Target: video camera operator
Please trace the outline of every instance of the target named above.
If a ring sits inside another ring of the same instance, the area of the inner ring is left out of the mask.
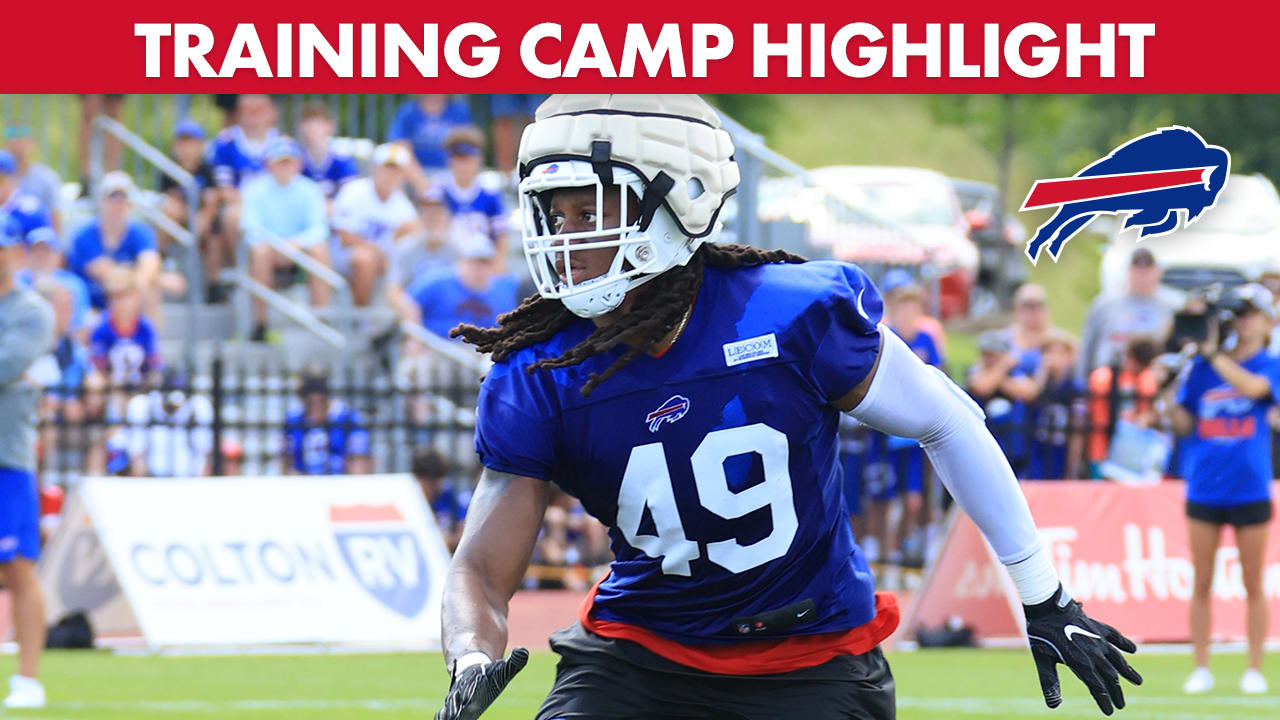
[[[1190,618],[1197,667],[1183,686],[1187,693],[1208,692],[1215,682],[1208,668],[1211,593],[1215,557],[1223,525],[1233,525],[1248,603],[1249,668],[1241,679],[1241,690],[1247,693],[1266,693],[1266,682],[1260,671],[1267,626],[1267,606],[1263,591],[1263,565],[1269,524],[1273,515],[1271,496],[1272,472],[1270,432],[1266,419],[1267,410],[1280,402],[1280,360],[1266,351],[1276,312],[1271,294],[1260,285],[1250,284],[1226,292],[1209,304],[1205,316],[1206,328],[1181,384],[1176,386],[1176,400],[1156,403],[1175,433],[1184,437],[1180,471],[1187,481],[1186,509],[1195,579]]]

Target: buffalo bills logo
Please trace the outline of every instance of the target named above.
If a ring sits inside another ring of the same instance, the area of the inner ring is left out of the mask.
[[[553,163],[543,167],[542,174],[552,174],[558,172],[558,164]]]
[[[387,608],[407,618],[415,617],[423,610],[427,599],[429,582],[423,551],[399,509],[392,505],[358,506],[332,506],[329,511],[339,549],[350,570],[361,586]]]
[[[651,432],[656,433],[663,422],[673,423],[684,417],[689,407],[689,400],[683,396],[675,395],[668,399],[657,409],[647,415],[645,421],[648,425]]]
[[[1227,182],[1230,171],[1230,154],[1221,147],[1207,144],[1200,135],[1190,128],[1175,126],[1158,130],[1131,140],[1071,177],[1036,181],[1020,210],[1059,206],[1057,212],[1038,229],[1026,247],[1026,254],[1034,265],[1045,246],[1055,262],[1065,244],[1099,214],[1127,214],[1124,228],[1141,227],[1140,238],[1156,237],[1177,230],[1180,214],[1185,215],[1185,224],[1194,223],[1206,209],[1213,208]]]

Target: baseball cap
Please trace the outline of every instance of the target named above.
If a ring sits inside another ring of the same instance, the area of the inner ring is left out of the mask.
[[[879,284],[879,288],[883,294],[887,294],[902,286],[914,283],[912,275],[906,270],[899,268],[893,268],[886,272]]]
[[[449,132],[444,141],[444,148],[450,155],[479,155],[483,154],[484,135],[479,129],[471,126],[464,126],[456,128]]]
[[[175,139],[182,138],[191,138],[199,140],[204,140],[206,136],[204,129],[194,120],[187,119],[180,122],[175,126],[173,134]]]
[[[286,136],[282,136],[274,139],[269,144],[265,153],[265,161],[271,163],[284,158],[300,159],[302,155],[301,149],[297,142],[291,138]]]
[[[1232,292],[1241,300],[1247,303],[1253,308],[1262,312],[1273,320],[1277,318],[1277,309],[1275,299],[1271,292],[1261,285],[1256,283],[1250,283],[1235,288]]]
[[[407,167],[410,159],[408,149],[402,145],[394,143],[385,143],[377,146],[374,150],[372,156],[372,163],[376,166],[389,165],[401,168]]]
[[[127,195],[131,195],[134,189],[134,184],[130,176],[124,172],[116,170],[105,174],[100,182],[99,193],[101,197],[106,197],[114,194],[123,192]]]
[[[9,152],[5,150],[0,150],[0,174],[9,175],[16,173],[17,167],[17,163],[15,157]]]
[[[1136,267],[1150,267],[1158,265],[1152,251],[1144,247],[1137,249],[1131,254],[1130,265]]]
[[[487,234],[461,224],[455,224],[450,233],[450,243],[461,258],[472,259],[491,259],[496,255],[492,240]]]
[[[64,252],[64,246],[57,234],[51,227],[46,226],[33,229],[26,234],[26,243],[30,248],[42,244],[57,252]]]
[[[299,394],[304,396],[317,393],[322,394],[327,394],[329,390],[329,372],[324,366],[317,364],[310,364],[302,371],[299,383]]]
[[[1004,353],[1011,351],[1012,347],[1008,333],[1001,330],[989,330],[980,334],[978,340],[978,347],[981,352]]]
[[[28,125],[22,124],[12,124],[7,126],[4,132],[4,140],[13,140],[21,138],[29,138],[33,136],[32,128]]]

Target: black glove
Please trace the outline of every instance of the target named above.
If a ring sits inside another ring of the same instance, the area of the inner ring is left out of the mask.
[[[476,720],[492,704],[513,678],[528,663],[529,653],[525,648],[516,647],[508,658],[496,660],[483,665],[472,665],[455,675],[443,706],[434,716],[435,720]]]
[[[1092,619],[1085,614],[1080,603],[1071,599],[1061,585],[1050,599],[1033,606],[1024,606],[1027,619],[1027,634],[1046,704],[1050,708],[1056,708],[1062,701],[1057,668],[1058,663],[1066,664],[1086,686],[1105,715],[1112,715],[1113,708],[1123,708],[1125,704],[1119,676],[1136,685],[1142,684],[1142,678],[1126,661],[1119,651],[1130,653],[1136,652],[1136,645],[1109,625]]]

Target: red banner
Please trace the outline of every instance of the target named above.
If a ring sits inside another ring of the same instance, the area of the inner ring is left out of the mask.
[[[1184,507],[1184,487],[1176,481],[1141,488],[1103,482],[1062,482],[1024,483],[1024,489],[1043,539],[1067,588],[1086,605],[1090,615],[1117,627],[1138,642],[1186,642],[1190,637],[1188,612],[1193,580]],[[950,536],[907,617],[910,631],[922,624],[933,627],[956,615],[975,628],[981,640],[1004,640],[1021,635],[1022,617],[1003,568],[998,568],[978,530],[968,518],[960,514],[950,530]],[[1214,640],[1240,640],[1245,638],[1245,595],[1233,533],[1227,531],[1216,558],[1212,613]],[[1271,532],[1264,571],[1264,589],[1273,617],[1280,617],[1280,533]],[[1280,638],[1280,623],[1271,624],[1271,638]]]
[[[1167,2],[1088,0],[1064,4],[941,2],[870,4],[824,3],[798,4],[705,0],[698,4],[518,3],[424,3],[395,0],[367,5],[284,0],[268,3],[228,0],[197,7],[158,0],[139,0],[125,4],[12,3],[5,11],[6,41],[0,45],[0,92],[417,92],[573,92],[1004,93],[1231,93],[1280,91],[1280,77],[1274,72],[1273,37],[1280,15],[1277,3],[1219,3],[1211,7]]]

